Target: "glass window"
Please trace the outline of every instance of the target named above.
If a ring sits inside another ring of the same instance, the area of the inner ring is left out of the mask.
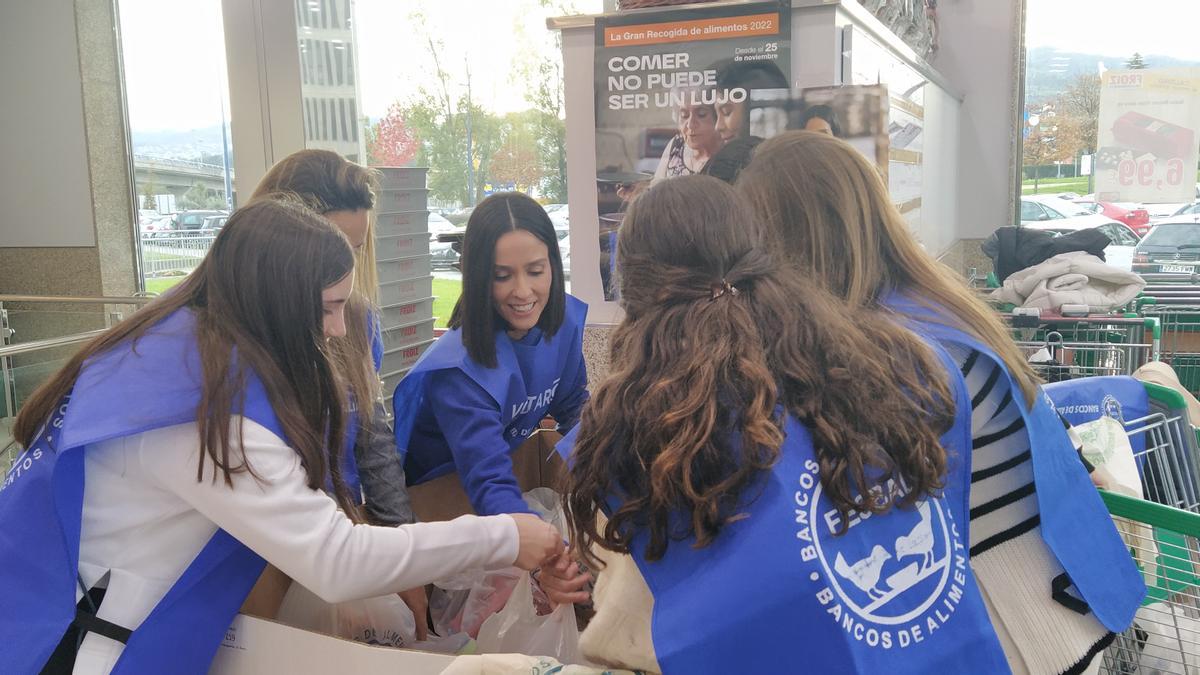
[[[489,4],[483,12],[477,0],[354,0],[349,24],[354,28],[336,36],[346,42],[345,94],[351,131],[342,151],[349,158],[351,146],[371,165],[427,166],[429,228],[461,229],[475,204],[492,192],[517,189],[545,204],[566,204],[565,138],[560,33],[546,29],[547,17],[603,11],[604,0],[508,0]],[[433,243],[434,314],[443,326],[460,292],[460,276],[455,266],[458,256],[446,243]],[[560,251],[567,257],[569,248],[564,211]],[[337,32],[337,28],[321,31],[320,40]],[[404,26],[404,39],[397,39],[397,26]]]
[[[1024,200],[1021,200],[1021,221],[1028,222],[1040,220],[1044,219],[1044,213],[1036,203]]]
[[[215,235],[202,227],[206,217],[227,215],[237,201],[233,191],[233,160],[230,136],[227,81],[221,0],[181,0],[167,3],[156,0],[119,0],[123,64],[138,206],[143,280],[147,291],[160,292],[175,284],[201,261]],[[185,30],[187,38],[182,43],[180,30]]]
[[[1026,0],[1026,63],[1022,133],[1023,194],[1075,193],[1081,195],[1095,193],[1095,171],[1107,170],[1099,126],[1101,76],[1105,71],[1163,67],[1200,66],[1200,57],[1195,48],[1195,22],[1181,19],[1193,4],[1176,0],[1141,0],[1135,4],[1123,0]]]

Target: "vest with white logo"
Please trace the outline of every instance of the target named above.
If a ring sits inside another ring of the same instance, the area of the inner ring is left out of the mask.
[[[72,391],[31,445],[14,464],[0,490],[0,636],[0,673],[31,673],[40,670],[75,616],[84,482],[84,452],[94,443],[194,421],[201,390],[202,370],[194,335],[195,319],[189,310],[179,310],[146,332],[136,343],[136,350],[127,342],[90,359],[82,369]],[[129,639],[112,673],[205,673],[228,625],[265,566],[264,560],[223,530],[219,529]],[[259,378],[248,372],[243,403],[237,413],[284,437]]]
[[[725,672],[899,673],[1003,673],[1009,670],[969,564],[970,404],[962,378],[951,378],[957,413],[954,427],[941,439],[949,457],[945,491],[906,509],[895,508],[882,515],[852,513],[844,520],[826,496],[808,429],[788,415],[779,461],[747,495],[754,499],[735,511],[746,516],[726,525],[711,544],[698,550],[691,539],[670,542],[663,559],[651,562],[644,557],[649,535],[642,529],[631,541],[631,552],[655,600],[651,630],[656,657],[664,673]],[[937,351],[948,371],[958,372],[950,356],[938,347]],[[567,456],[576,434],[569,434],[557,448]],[[899,495],[906,494],[906,486],[891,483],[886,488]]]

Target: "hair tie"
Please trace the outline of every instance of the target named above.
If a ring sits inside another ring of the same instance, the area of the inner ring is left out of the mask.
[[[732,296],[736,296],[740,293],[739,289],[734,286],[724,279],[722,279],[718,282],[713,282],[710,286],[711,293],[710,298],[710,302],[728,293]]]

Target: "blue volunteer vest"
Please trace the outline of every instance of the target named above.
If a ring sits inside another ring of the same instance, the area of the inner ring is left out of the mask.
[[[849,515],[846,533],[835,534],[844,523],[822,489],[818,463],[807,428],[788,415],[785,439],[777,464],[749,494],[758,496],[737,511],[748,516],[726,526],[712,544],[699,550],[688,540],[671,542],[663,559],[650,563],[644,556],[649,534],[643,529],[634,536],[630,550],[654,598],[652,637],[658,662],[664,673],[804,671],[815,673],[1000,673],[1010,672],[969,564],[970,405],[962,379],[952,380],[958,412],[954,427],[941,439],[949,454],[945,492],[910,509],[895,509],[883,515]],[[558,448],[567,454],[576,434],[570,434]],[[951,372],[957,367],[939,347],[938,353]],[[904,486],[888,486],[901,495]]]
[[[1013,392],[1029,435],[1042,538],[1068,575],[1076,590],[1100,622],[1112,632],[1121,632],[1129,627],[1145,593],[1144,581],[1099,495],[1086,472],[1048,396],[1041,390],[1032,407],[1027,406],[1018,386],[1002,360],[990,347],[962,331],[940,323],[936,313],[904,296],[893,294],[884,304],[907,317],[917,330],[944,344],[954,344],[977,351],[999,366]]]
[[[76,615],[77,577],[84,482],[84,452],[90,444],[196,420],[202,372],[194,336],[194,318],[189,310],[179,310],[149,330],[133,348],[126,342],[86,362],[70,395],[8,473],[0,492],[0,571],[0,673],[31,673],[39,671]],[[265,566],[264,560],[223,530],[218,530],[130,638],[112,673],[205,673],[228,625]],[[249,374],[240,413],[283,437],[260,380]]]
[[[496,333],[497,368],[486,368],[470,358],[463,344],[460,328],[448,331],[429,348],[397,386],[393,398],[396,444],[402,460],[418,455],[436,466],[420,476],[409,474],[410,484],[422,483],[455,470],[453,458],[444,438],[427,439],[419,446],[410,447],[414,426],[425,401],[429,375],[440,370],[457,368],[466,374],[497,403],[505,424],[503,444],[497,451],[511,452],[535,431],[552,403],[560,382],[575,382],[582,359],[582,337],[588,305],[567,294],[564,322],[553,337],[544,336],[536,348],[533,371],[527,381],[522,373],[511,341],[502,330]]]

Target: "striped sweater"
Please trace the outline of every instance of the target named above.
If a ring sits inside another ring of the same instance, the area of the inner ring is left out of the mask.
[[[973,350],[951,349],[965,377],[972,406],[972,433],[973,443],[970,500],[970,550],[972,563],[992,619],[1014,673],[1083,673],[1094,669],[1093,659],[1113,638],[1091,614],[1080,615],[1051,598],[1051,580],[1064,572],[1041,538],[1040,518],[1034,481],[1029,437],[1007,378],[996,365]],[[1081,444],[1072,431],[1077,450]]]

